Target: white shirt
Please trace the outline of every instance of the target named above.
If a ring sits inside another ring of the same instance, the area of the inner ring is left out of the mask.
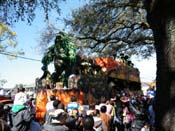
[[[46,105],[46,109],[47,111],[51,109],[54,109],[53,105],[53,101],[49,101]]]
[[[14,101],[14,105],[24,105],[27,101],[27,97],[26,93],[22,92],[20,92],[16,94],[15,97]]]

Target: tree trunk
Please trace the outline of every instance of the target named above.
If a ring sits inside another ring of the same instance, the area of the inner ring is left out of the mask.
[[[158,1],[150,0],[146,0],[146,5],[148,13],[147,18],[147,19],[153,30],[153,32],[155,40],[155,45],[157,56],[157,77],[156,79],[157,83],[156,100],[155,107],[156,117],[156,121],[155,125],[156,131],[175,131],[175,15],[175,11],[174,6],[175,8],[175,2],[172,2],[175,0],[156,0]]]

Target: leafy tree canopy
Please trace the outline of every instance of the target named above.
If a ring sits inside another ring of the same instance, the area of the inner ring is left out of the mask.
[[[79,9],[72,12],[72,18],[65,20],[66,24],[70,26],[74,36],[80,40],[81,42],[79,50],[81,51],[89,48],[91,52],[97,52],[98,55],[112,55],[118,53],[124,52],[125,54],[132,55],[134,54],[139,55],[141,54],[144,58],[150,55],[154,52],[154,47],[153,45],[154,41],[152,31],[149,26],[146,20],[146,10],[145,12],[143,1],[135,0],[93,0],[86,5]]]
[[[60,13],[60,10],[59,5],[61,1],[66,1],[64,0],[0,0],[0,23],[6,24],[7,25],[11,25],[19,21],[25,21],[30,24],[31,24],[34,19],[35,18],[37,9],[43,12],[43,16],[42,17],[46,19],[44,20],[48,20],[49,18],[49,13],[51,13],[51,11],[55,11],[58,13]]]
[[[17,50],[15,49],[17,45],[16,36],[17,36],[16,32],[11,31],[6,25],[0,23],[0,52],[1,54],[5,53],[3,54],[9,57],[7,58],[15,58],[15,56],[20,54],[21,55],[25,53],[21,50]]]
[[[0,51],[1,53],[5,51],[6,54],[5,55],[9,56],[13,56],[10,58],[14,58],[15,55],[24,54],[22,50],[20,50],[20,51],[16,49],[17,44],[16,37],[17,37],[16,33],[11,31],[9,28],[9,26],[11,26],[15,24],[16,22],[20,21],[24,21],[30,25],[31,25],[36,16],[38,12],[41,12],[41,17],[45,19],[45,20],[49,20],[49,14],[52,12],[60,13],[60,3],[66,0],[28,0],[30,1],[22,0],[0,0]],[[11,49],[15,49],[16,50],[11,50]]]

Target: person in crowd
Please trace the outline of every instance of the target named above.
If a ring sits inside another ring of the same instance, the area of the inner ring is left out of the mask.
[[[25,92],[25,88],[23,88],[22,86],[18,88],[18,91],[15,95],[14,101],[13,106],[14,104],[13,108],[17,107],[19,104],[19,106],[23,105],[27,103],[27,98],[28,100],[27,95]]]
[[[46,113],[45,115],[44,122],[46,122],[47,123],[49,119],[49,114],[53,113],[55,110],[60,109],[59,106],[59,104],[62,102],[60,101],[56,99],[55,101],[54,99],[52,105],[53,103],[52,107],[53,105],[53,109],[49,109]]]
[[[84,117],[83,117],[82,121],[83,131],[96,131],[93,129],[94,125],[94,120],[92,116],[86,116]]]
[[[5,120],[5,115],[4,108],[4,104],[2,103],[0,103],[0,111],[4,113],[0,113],[0,118]]]
[[[74,96],[71,97],[71,102],[66,105],[66,111],[69,113],[71,113],[73,109],[76,109],[74,108],[79,109],[80,105],[77,101],[76,97]]]
[[[129,131],[130,129],[131,120],[130,117],[131,116],[130,113],[128,105],[128,102],[124,103],[123,104],[123,119],[124,131]]]
[[[39,123],[34,120],[34,118],[33,118],[30,123],[30,131],[41,131],[42,129]]]
[[[7,123],[11,128],[12,125],[12,121],[10,111],[11,111],[11,107],[8,105],[4,105],[4,109],[5,113],[4,112],[5,119]]]
[[[30,109],[33,115],[35,116],[36,113],[35,108],[35,104],[36,100],[32,97],[33,98],[30,98],[28,102],[28,106]]]
[[[79,116],[78,111],[78,109],[74,108],[72,111],[71,115],[70,113],[68,119],[66,121],[66,126],[72,131],[77,131],[81,130],[80,124],[81,122],[81,117],[83,116]]]
[[[99,107],[99,109],[103,106],[105,105],[106,107],[106,98],[105,97],[101,97]]]
[[[136,96],[132,98],[129,102],[129,107],[132,112],[133,112],[134,116],[134,118],[131,123],[131,130],[134,131],[140,131],[141,129],[144,125],[145,121],[147,121],[146,108],[145,110],[144,104],[140,98],[139,96]]]
[[[30,128],[30,124],[33,118],[33,116],[30,109],[28,109],[26,105],[27,101],[27,95],[25,93],[25,88],[21,87],[20,86],[19,91],[15,96],[14,102],[12,107],[11,114],[12,122],[12,126],[11,131],[28,131]]]
[[[1,118],[0,121],[0,131],[11,131],[10,128],[10,126],[5,122],[7,121],[2,120]]]
[[[103,121],[104,119],[104,121],[106,125],[108,130],[110,129],[111,119],[110,118],[106,113],[107,108],[104,104],[104,106],[101,106],[100,111],[100,117]]]
[[[112,109],[113,107],[110,100],[107,100],[106,103],[107,110],[106,113],[108,115],[111,117]]]
[[[117,104],[115,108],[115,112],[114,121],[116,127],[115,130],[118,131],[123,131],[124,130],[123,121],[123,114],[122,101],[121,102],[120,97],[117,97],[116,100],[116,104]]]
[[[78,89],[78,82],[80,78],[80,75],[78,70],[75,70],[74,74],[71,74],[68,79],[68,87],[69,89],[73,88]]]
[[[50,99],[47,103],[46,106],[46,111],[51,110],[49,109],[54,109],[53,104],[54,100],[56,100],[56,98],[53,94],[52,96],[51,94]]]
[[[150,131],[150,127],[148,123],[146,123],[145,122],[144,127],[142,127],[141,131]]]
[[[66,121],[68,117],[68,114],[62,109],[59,109],[55,110],[56,111],[50,113],[49,116],[49,118],[48,122],[43,125],[43,127],[42,131],[69,131],[69,129],[66,125]]]
[[[92,117],[93,115],[94,123],[94,127],[93,127],[95,131],[108,131],[108,129],[106,123],[105,124],[104,119],[103,121],[100,117],[100,111],[97,109],[95,109],[92,114],[91,112]]]
[[[6,113],[4,109],[4,104],[2,103],[0,103],[0,131],[10,131],[10,126],[6,121],[6,114],[5,116]]]
[[[155,113],[154,109],[155,99],[153,98],[148,98],[150,99],[148,105],[148,118],[150,126],[153,127],[155,126]]]
[[[29,109],[25,107],[23,108],[22,108],[18,110],[12,110],[12,116],[11,114],[12,118],[12,127],[11,131],[28,131],[30,128],[30,124],[33,118],[33,116]]]
[[[110,117],[111,121],[111,125],[110,130],[114,130],[115,126],[114,125],[114,119],[115,113],[115,109],[114,105],[115,99],[112,99],[112,98],[106,102],[107,109],[107,113]]]

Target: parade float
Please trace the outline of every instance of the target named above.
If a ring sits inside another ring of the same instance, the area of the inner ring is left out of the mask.
[[[124,59],[116,59],[112,56],[102,57],[95,57],[93,58],[75,54],[75,48],[67,35],[61,32],[57,36],[55,40],[55,44],[48,49],[44,56],[42,60],[43,66],[42,68],[43,72],[43,76],[36,80],[36,119],[43,120],[46,110],[45,106],[49,99],[50,95],[54,95],[65,105],[70,102],[72,96],[76,96],[78,102],[82,105],[87,104],[87,105],[92,104],[98,104],[101,98],[102,97],[109,98],[115,96],[115,90],[121,90],[127,88],[133,90],[140,90],[141,88],[139,73],[138,69],[133,67],[129,62]],[[52,62],[54,63],[55,71],[51,74],[48,70],[48,65]]]
[[[87,101],[84,101],[84,103],[97,103],[99,102],[101,97],[109,98],[114,97],[115,97],[116,93],[116,91],[120,91],[126,89],[128,89],[134,91],[141,90],[140,78],[139,74],[139,70],[130,65],[126,64],[122,59],[116,59],[115,60],[113,56],[110,56],[106,57],[102,57],[90,58],[86,59],[82,57],[81,59],[82,59],[79,65],[77,63],[77,68],[79,71],[80,76],[81,76],[77,84],[78,84],[78,88],[82,90],[85,94],[84,97],[85,95]]]

